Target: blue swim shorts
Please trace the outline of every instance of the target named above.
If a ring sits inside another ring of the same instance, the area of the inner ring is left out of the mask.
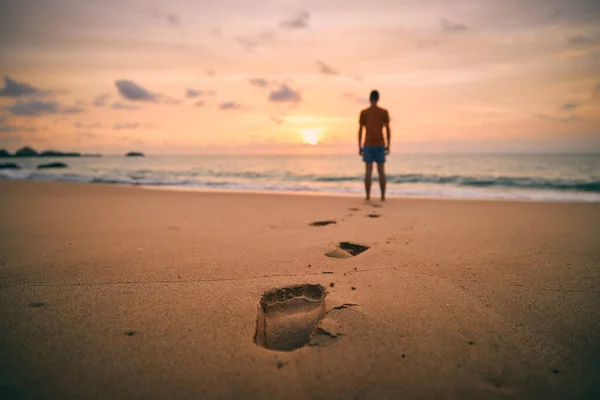
[[[379,164],[385,163],[385,146],[364,146],[363,151],[363,161],[367,163],[375,162]]]

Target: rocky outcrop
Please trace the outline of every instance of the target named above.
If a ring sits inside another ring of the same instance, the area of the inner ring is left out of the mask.
[[[18,165],[14,163],[3,163],[5,164],[0,164],[0,169],[20,169],[19,165]]]
[[[37,166],[37,169],[49,169],[66,168],[69,166],[68,165],[64,163],[58,162],[52,162],[54,163],[41,164]]]
[[[15,155],[13,156],[18,157],[31,157],[38,156],[38,153],[33,149],[29,147],[25,147],[16,151]]]
[[[52,150],[48,150],[41,152],[39,155],[43,157],[81,157],[81,153],[73,152],[64,152]]]
[[[39,153],[31,147],[23,147],[17,151],[14,155],[9,153],[6,149],[0,149],[0,158],[11,157],[101,157],[100,154],[82,154],[78,152],[66,152],[54,150],[45,150]]]

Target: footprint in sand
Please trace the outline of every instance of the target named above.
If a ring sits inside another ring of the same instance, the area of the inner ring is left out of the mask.
[[[268,349],[286,351],[290,351],[305,346],[311,341],[311,337],[326,314],[325,303],[326,290],[322,285],[303,284],[284,288],[267,291],[262,297],[259,306],[255,338],[256,343]]]
[[[372,218],[378,218],[382,216],[378,214],[377,214],[368,214],[367,217]]]
[[[360,211],[360,209],[358,208],[349,208],[348,211]]]
[[[325,256],[333,258],[349,258],[357,255],[369,249],[369,247],[364,245],[356,244],[348,242],[340,242],[338,246],[334,249],[326,253],[325,252]]]
[[[335,224],[338,223],[334,220],[326,220],[324,221],[315,221],[309,224],[311,226],[326,226],[331,224]]]

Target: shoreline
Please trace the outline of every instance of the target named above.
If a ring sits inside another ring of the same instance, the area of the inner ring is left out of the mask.
[[[341,192],[310,190],[287,190],[269,189],[265,190],[249,189],[219,188],[170,185],[152,185],[121,183],[95,182],[25,179],[0,177],[0,182],[23,182],[86,185],[128,188],[138,188],[151,191],[201,193],[240,194],[288,195],[293,196],[324,197],[358,199],[364,200],[364,194]],[[596,199],[530,198],[520,197],[507,198],[500,195],[483,197],[451,196],[441,196],[418,194],[387,194],[386,200],[428,200],[451,201],[496,202],[534,203],[545,204],[600,204],[600,198]],[[370,202],[379,202],[379,190],[377,187],[372,193]],[[583,196],[591,194],[586,192],[574,192]],[[378,184],[375,179],[373,183],[373,188]]]
[[[198,193],[243,194],[285,195],[296,196],[344,198],[359,199],[366,201],[363,194],[308,191],[280,190],[267,190],[233,189],[201,188],[173,186],[129,185],[131,186],[149,190]],[[573,200],[555,199],[549,200],[518,198],[496,198],[494,197],[482,198],[451,196],[430,196],[418,194],[412,195],[403,195],[394,194],[390,195],[386,195],[386,202],[389,200],[404,200],[455,201],[494,202],[537,203],[546,204],[600,204],[600,199],[596,200]],[[378,190],[371,194],[371,203],[381,203]]]

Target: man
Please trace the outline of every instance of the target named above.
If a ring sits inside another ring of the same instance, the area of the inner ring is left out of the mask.
[[[370,200],[373,161],[377,163],[378,174],[381,193],[381,200],[385,202],[386,178],[384,170],[385,156],[389,154],[390,150],[390,142],[391,134],[389,124],[390,121],[388,111],[382,108],[378,107],[379,95],[378,91],[374,90],[370,93],[370,98],[371,106],[361,111],[359,119],[359,130],[358,134],[359,154],[363,156],[366,168],[364,181],[366,194],[366,201]],[[366,130],[364,146],[362,140],[363,127]],[[383,130],[384,126],[386,131],[386,140],[384,143]]]

